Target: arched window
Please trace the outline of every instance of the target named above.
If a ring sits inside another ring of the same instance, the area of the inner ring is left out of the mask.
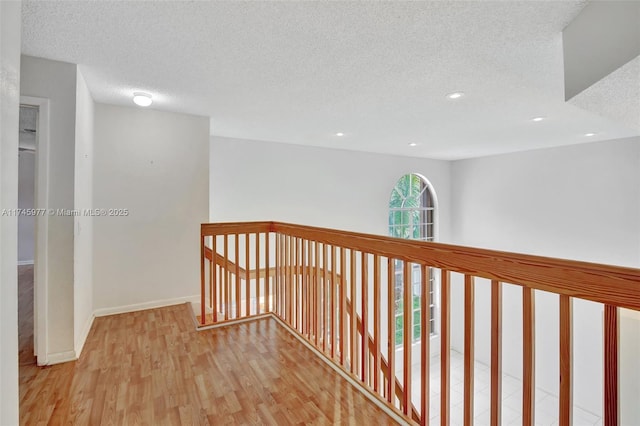
[[[434,241],[436,237],[436,197],[431,184],[422,176],[415,174],[406,174],[399,179],[392,191],[389,204],[389,235],[398,238],[426,241]],[[403,287],[403,261],[395,260],[395,286],[396,344],[402,344],[404,311],[402,293]],[[413,340],[418,340],[421,335],[420,319],[421,315],[420,303],[421,291],[421,273],[419,265],[413,265],[411,272],[411,278],[413,297],[412,310]],[[429,268],[429,333],[434,335],[436,331],[435,322],[435,278],[433,270]]]

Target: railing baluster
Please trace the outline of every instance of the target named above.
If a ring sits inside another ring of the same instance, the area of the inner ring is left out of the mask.
[[[560,426],[570,426],[572,423],[572,408],[573,404],[572,391],[572,379],[573,381],[572,368],[573,345],[572,342],[572,298],[565,295],[560,295],[559,306],[560,304],[560,325],[559,336],[560,358],[559,362],[560,370],[560,387],[559,410],[560,417],[559,422]]]
[[[279,312],[280,316],[284,319],[286,314],[285,307],[285,278],[286,274],[285,263],[285,257],[286,253],[285,248],[285,236],[281,234],[280,239],[280,249],[279,247],[280,255],[280,268],[279,279],[280,283],[279,288]]]
[[[387,396],[387,401],[394,405],[395,397],[394,398],[395,390],[395,282],[394,263],[393,259],[389,257],[387,260],[387,299],[388,319],[388,353],[387,351],[388,361]]]
[[[331,343],[331,357],[335,359],[336,353],[336,332],[335,328],[336,322],[336,282],[337,278],[336,263],[336,248],[333,244],[331,247],[331,281],[330,285],[331,293],[331,314],[330,318],[331,324],[330,323]]]
[[[302,295],[301,306],[302,307],[301,314],[301,321],[302,323],[301,332],[303,336],[307,336],[308,327],[307,316],[308,312],[307,299],[307,288],[308,284],[307,271],[306,264],[307,266],[307,257],[306,242],[303,238],[301,241],[301,276],[301,291]]]
[[[292,313],[292,327],[298,331],[299,325],[299,320],[298,316],[299,310],[299,279],[298,275],[299,255],[299,238],[295,237],[292,237],[291,254],[292,263],[291,267],[292,275],[292,287],[291,291],[292,303],[291,307]]]
[[[297,263],[296,267],[297,283],[297,314],[298,328],[301,333],[303,332],[304,312],[304,294],[303,285],[304,263],[304,242],[302,238],[299,238],[297,245]]]
[[[475,310],[474,277],[469,275],[465,275],[465,303],[464,322],[465,326],[464,339],[464,425],[468,426],[473,424],[474,412],[474,355],[475,349],[474,344]]]
[[[403,333],[403,396],[402,403],[404,414],[411,414],[411,354],[412,332],[412,290],[410,262],[403,261],[404,266],[403,271]]]
[[[292,273],[291,268],[292,264],[291,253],[291,236],[287,235],[285,238],[285,272],[284,293],[285,311],[284,316],[288,324],[291,325],[292,321],[291,313],[291,309],[292,303],[291,304],[292,294]]]
[[[502,374],[502,283],[496,280],[492,280],[491,309],[492,307],[491,320],[491,426],[498,426],[501,424]]]
[[[280,316],[279,303],[279,285],[280,267],[279,269],[280,261],[280,234],[276,233],[275,236],[275,248],[274,257],[275,269],[273,291],[274,292],[273,299],[273,309],[276,314]]]
[[[215,268],[216,266],[214,262],[215,258],[213,253],[212,251],[212,255],[209,261],[209,305],[207,305],[209,308],[213,309],[214,305],[213,306],[214,296],[214,274]]]
[[[366,384],[368,384],[368,364],[369,359],[368,342],[368,254],[364,252],[361,252],[361,316],[363,332],[362,333],[361,356],[361,380]]]
[[[250,301],[251,297],[250,278],[250,269],[251,271],[250,262],[250,233],[245,233],[245,294],[246,292],[245,300],[245,307],[246,317],[251,315]],[[258,235],[260,234],[256,233],[256,241],[258,241]],[[256,270],[259,270],[259,266],[256,264]],[[255,312],[259,314],[259,311]]]
[[[278,275],[279,279],[279,285],[278,292],[279,290],[278,301],[279,308],[278,311],[280,316],[284,319],[285,315],[284,295],[285,285],[285,261],[284,263],[285,255],[285,245],[284,247],[285,236],[280,234],[279,239],[279,260],[280,270]]]
[[[300,262],[299,261],[299,238],[295,237],[293,239],[293,281],[292,280],[293,287],[292,296],[293,306],[292,310],[293,320],[293,324],[292,324],[295,329],[299,329],[299,273],[298,267]]]
[[[533,289],[528,287],[523,287],[523,382],[523,397],[522,420],[524,426],[530,426],[534,424],[535,414],[534,405],[535,389],[535,302]]]
[[[290,324],[290,311],[289,313],[290,300],[290,237],[285,234],[283,242],[283,250],[284,248],[283,257],[283,318],[286,322]]]
[[[617,426],[619,422],[619,373],[618,369],[619,365],[619,309],[615,306],[605,304],[604,309],[604,426]]]
[[[354,375],[358,375],[358,368],[357,337],[358,333],[357,324],[356,279],[355,251],[352,249],[350,252],[350,279],[351,301],[351,353],[350,351],[351,359],[351,371]]]
[[[313,330],[312,321],[313,317],[312,312],[313,288],[312,284],[313,280],[312,272],[313,258],[312,253],[313,247],[311,241],[306,240],[307,253],[306,268],[307,296],[306,300],[307,330],[307,336],[311,341],[312,335],[312,328]]]
[[[346,291],[345,287],[346,283],[346,274],[345,265],[346,259],[344,247],[340,247],[340,288],[339,296],[340,298],[340,310],[339,314],[340,322],[339,351],[340,349],[340,364],[344,367],[346,367],[345,347],[347,336],[347,325],[346,314],[347,310],[346,297]]]
[[[285,321],[289,321],[290,318],[288,309],[289,303],[289,278],[288,269],[289,265],[288,244],[289,238],[285,235],[283,238],[283,270],[282,293],[282,316]]]
[[[327,283],[328,279],[328,247],[326,243],[323,243],[322,256],[322,293],[321,297],[322,319],[322,350],[326,355],[327,351],[328,327],[328,304],[327,291],[328,287]]]
[[[290,251],[289,255],[290,263],[289,273],[290,283],[289,291],[290,301],[290,309],[291,313],[289,322],[293,329],[297,329],[297,318],[296,314],[297,308],[297,276],[296,272],[297,264],[297,238],[291,235],[290,240]]]
[[[201,234],[201,324],[205,325],[206,321],[205,315],[206,317],[205,290],[205,236]]]
[[[450,271],[442,270],[441,273],[441,366],[441,405],[440,412],[441,426],[448,426],[450,421]]]
[[[241,304],[240,300],[241,294],[241,287],[239,269],[240,262],[239,259],[239,234],[234,234],[235,258],[234,257],[235,267],[235,271],[234,275],[235,279],[235,298],[234,302],[235,312],[235,318],[239,318],[241,313]]]
[[[320,326],[320,311],[321,307],[320,304],[321,300],[320,295],[320,285],[319,250],[319,243],[315,240],[315,247],[314,254],[315,260],[314,267],[315,265],[314,280],[314,337],[316,348],[319,344],[319,335],[321,331]]]
[[[225,299],[224,316],[225,320],[229,320],[230,292],[230,280],[229,271],[228,248],[228,235],[224,234],[224,279],[225,295]]]
[[[271,312],[270,299],[270,284],[271,278],[270,269],[270,232],[265,232],[265,256],[264,260],[265,268],[265,300],[264,304],[266,312]]]
[[[219,289],[218,306],[216,312],[217,313],[222,313],[223,311],[223,304],[225,299],[224,292],[224,285],[223,281],[224,281],[222,264],[217,267],[217,277],[218,277],[217,281],[219,284]]]
[[[378,394],[380,387],[381,355],[380,343],[381,339],[380,320],[380,314],[381,310],[380,301],[380,257],[374,254],[373,259],[373,306],[374,348],[373,382],[373,389]]]
[[[217,236],[213,234],[212,239],[212,249],[213,269],[211,272],[211,279],[213,290],[213,294],[211,302],[212,306],[213,314],[213,320],[214,324],[218,320],[217,315],[218,308],[217,305],[218,283],[216,279],[218,272],[218,268],[216,259],[217,255],[217,251],[216,244]]]
[[[297,283],[297,314],[298,328],[302,334],[303,330],[304,314],[304,294],[303,285],[304,263],[304,240],[299,237],[297,247],[297,258],[296,256],[297,263],[296,267]]]
[[[430,416],[429,414],[430,392],[430,326],[430,305],[429,301],[430,293],[429,267],[423,264],[421,270],[420,325],[421,355],[421,381],[420,385],[421,399],[421,409],[420,413],[421,419],[421,425],[428,425]]]
[[[261,314],[260,307],[260,284],[261,280],[260,267],[260,252],[261,234],[256,232],[255,241],[256,246],[255,253],[256,258],[255,265],[256,275],[255,286],[256,314]],[[249,273],[249,269],[247,269],[247,277]],[[265,276],[265,284],[266,282],[266,274]],[[266,264],[264,268],[267,268]]]

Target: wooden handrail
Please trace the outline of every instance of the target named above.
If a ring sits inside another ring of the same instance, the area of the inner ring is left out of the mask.
[[[426,264],[433,267],[503,282],[523,285],[531,288],[619,307],[640,310],[640,270],[633,268],[570,260],[431,242],[407,240],[383,236],[276,222],[249,222],[243,223],[202,224],[202,236],[260,232],[276,232],[321,243],[339,246],[406,261]]]
[[[236,222],[214,223],[207,223],[201,224],[201,236],[224,235],[271,232],[273,231],[274,222],[266,221],[260,221],[258,222]]]
[[[360,251],[417,263],[425,263],[430,266],[464,274],[510,283],[519,284],[536,289],[640,311],[640,270],[632,268],[539,256],[460,246],[448,244],[401,239],[389,237],[274,222],[272,231],[338,246],[344,246]]]

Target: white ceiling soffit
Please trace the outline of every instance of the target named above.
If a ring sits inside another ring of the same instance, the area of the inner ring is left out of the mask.
[[[130,106],[132,91],[141,90],[154,94],[153,108],[211,116],[213,135],[435,158],[454,159],[585,142],[585,132],[598,133],[588,141],[637,136],[637,130],[564,102],[562,30],[582,10],[586,1],[498,2],[485,1],[379,2],[37,2],[23,1],[23,53],[80,64],[80,69],[96,101]],[[462,90],[466,96],[456,101],[447,100],[445,94]],[[548,119],[535,123],[529,119],[543,115]]]
[[[626,125],[640,133],[640,56],[629,62],[572,98],[569,102],[574,105],[583,109],[597,113],[604,117],[608,117]]]
[[[640,2],[635,1],[600,1],[590,2],[580,13],[563,31],[563,47],[565,78],[565,99],[568,100],[627,63],[640,55]]]

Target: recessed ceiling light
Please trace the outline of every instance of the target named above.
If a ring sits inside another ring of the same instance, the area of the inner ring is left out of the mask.
[[[449,99],[458,99],[464,96],[464,93],[462,92],[455,92],[448,94],[445,96]]]
[[[418,146],[418,143],[412,142],[408,144],[411,148],[412,147]]]
[[[340,137],[345,135],[344,134],[343,132],[339,132],[334,135]]]
[[[149,94],[141,92],[135,92],[133,95],[133,101],[136,105],[144,107],[150,106],[152,103],[152,96]]]
[[[597,134],[595,133],[585,133],[584,136],[589,137],[595,136]]]
[[[539,122],[544,120],[546,118],[544,117],[535,117],[530,120],[534,122]]]

